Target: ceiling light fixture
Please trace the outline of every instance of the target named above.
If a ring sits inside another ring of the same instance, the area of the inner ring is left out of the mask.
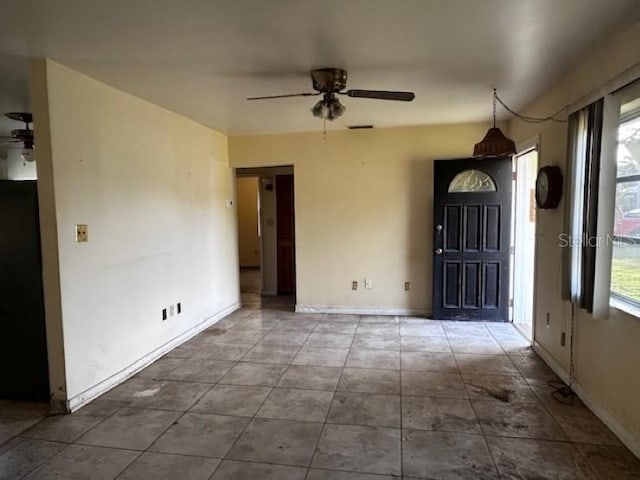
[[[21,157],[24,162],[31,162],[35,161],[35,152],[33,147],[26,147],[21,150]]]
[[[342,116],[346,109],[338,100],[333,93],[325,93],[323,99],[317,102],[311,109],[312,114],[316,117],[319,118],[332,121]]]
[[[493,127],[489,129],[484,138],[479,143],[475,144],[474,149],[473,156],[477,158],[483,158],[507,156],[514,155],[516,152],[515,142],[504,135],[500,129],[496,127],[496,123],[497,95],[495,87],[493,90]]]
[[[11,139],[13,143],[17,143],[22,142],[23,146],[20,153],[24,162],[30,162],[35,161],[34,142],[34,132],[28,125],[33,122],[33,115],[29,112],[8,112],[4,115],[13,120],[25,123],[25,128],[21,129],[15,129],[11,131]]]
[[[542,117],[537,117],[519,114],[505,104],[503,100],[499,97],[495,88],[493,90],[493,127],[489,129],[484,138],[474,146],[474,157],[479,158],[496,157],[513,155],[516,153],[515,142],[504,135],[500,129],[496,127],[496,115],[497,103],[499,103],[504,109],[517,118],[528,123],[541,123],[549,121],[560,123],[565,123],[567,120],[563,118],[557,118],[559,114],[569,108],[565,105],[551,115]]]

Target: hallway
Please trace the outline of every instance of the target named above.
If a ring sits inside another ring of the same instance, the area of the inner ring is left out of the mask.
[[[568,407],[552,399],[547,381],[556,378],[510,324],[442,322],[416,318],[292,313],[289,298],[265,298],[245,293],[242,308],[174,350],[122,384],[72,415],[45,417],[45,407],[0,401],[0,479],[103,479],[170,479],[379,480],[395,478],[490,479],[494,478],[605,479],[640,478],[640,463],[580,401]]]

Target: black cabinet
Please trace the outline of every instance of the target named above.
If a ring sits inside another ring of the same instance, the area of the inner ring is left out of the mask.
[[[30,400],[49,400],[49,388],[44,307],[37,187],[36,181],[4,181],[0,182],[0,398],[8,398]]]

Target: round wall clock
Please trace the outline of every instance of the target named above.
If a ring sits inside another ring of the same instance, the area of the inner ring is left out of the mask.
[[[546,166],[539,169],[536,181],[535,194],[536,201],[538,208],[545,209],[553,209],[557,207],[561,199],[563,183],[560,168],[556,166]]]

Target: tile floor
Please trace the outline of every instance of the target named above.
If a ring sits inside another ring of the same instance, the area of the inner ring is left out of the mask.
[[[245,295],[245,307],[166,355],[135,376],[72,415],[46,416],[45,405],[0,402],[0,479],[171,479],[378,480],[395,478],[414,479],[640,479],[640,463],[583,404],[563,405],[552,399],[547,381],[556,377],[528,347],[520,335],[511,325],[446,322],[400,317],[298,314],[287,311],[287,303],[275,298],[263,304],[257,295]]]

